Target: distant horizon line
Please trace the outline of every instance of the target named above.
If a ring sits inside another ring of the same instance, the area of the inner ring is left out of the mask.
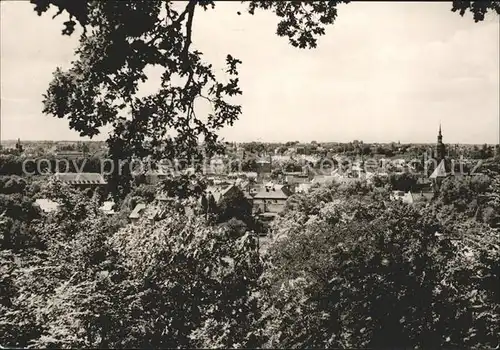
[[[435,141],[431,142],[411,142],[391,141],[383,141],[385,142],[375,141],[354,140],[348,141],[320,141],[312,140],[319,144],[328,144],[333,143],[344,144],[353,143],[354,141],[363,142],[363,144],[399,144],[403,145],[414,144],[435,144]],[[54,139],[40,139],[36,140],[32,139],[20,139],[21,142],[28,142],[32,143],[39,142],[66,142],[70,143],[85,142],[83,143],[92,142],[101,142],[105,143],[107,140],[83,140],[73,139],[75,140],[67,139],[62,139],[58,140]],[[263,140],[243,141],[228,141],[222,140],[221,143],[230,143],[243,144],[255,142],[255,143],[272,144],[285,144],[288,142],[299,142],[299,144],[311,144],[312,141],[305,142],[296,140],[282,141],[267,141]],[[497,143],[490,143],[486,142],[474,143],[450,142],[443,142],[444,144],[453,145],[483,145],[485,144],[489,146],[494,145],[492,146],[500,145],[500,141]],[[17,139],[0,139],[0,144],[16,142],[19,140]]]

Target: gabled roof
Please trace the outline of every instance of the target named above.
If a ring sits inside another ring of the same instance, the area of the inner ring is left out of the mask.
[[[236,185],[232,184],[231,184],[223,188],[216,186],[208,186],[206,190],[207,194],[210,191],[213,196],[216,203],[219,203],[230,190]]]
[[[447,173],[446,171],[445,164],[444,160],[442,160],[433,172],[433,173],[428,177],[432,179],[439,178],[447,177]]]
[[[99,173],[54,173],[55,178],[65,183],[70,184],[97,184],[102,185],[106,184],[104,177]]]
[[[231,184],[225,188],[221,191],[221,193],[223,196],[229,192],[234,186],[235,188],[235,185],[233,184]]]

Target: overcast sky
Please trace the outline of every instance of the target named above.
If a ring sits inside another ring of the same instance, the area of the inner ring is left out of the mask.
[[[231,141],[351,141],[355,139],[371,142],[435,142],[438,126],[441,121],[445,143],[499,143],[499,74],[499,17],[492,16],[482,23],[474,23],[470,14],[463,17],[450,11],[451,2],[408,3],[356,2],[340,6],[338,19],[319,42],[318,48],[311,50],[294,49],[286,39],[275,36],[277,17],[271,13],[259,12],[254,16],[235,13],[243,8],[239,2],[218,3],[215,10],[196,12],[193,43],[214,66],[222,65],[227,52],[244,61],[240,68],[243,114],[234,125],[223,130],[220,135]],[[66,17],[53,20],[51,14],[38,17],[28,1],[1,1],[1,139],[44,140],[75,140],[79,138],[76,132],[69,130],[68,121],[41,114],[42,98],[56,66],[68,67],[79,38],[59,35]],[[159,77],[153,74],[145,89],[154,90]]]

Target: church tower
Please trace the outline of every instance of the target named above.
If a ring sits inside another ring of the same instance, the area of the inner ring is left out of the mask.
[[[439,132],[437,137],[436,154],[436,158],[438,165],[445,157],[446,151],[445,146],[442,141],[442,137],[441,124],[439,126]]]
[[[450,173],[450,168],[448,163],[445,158],[446,152],[446,148],[442,141],[441,125],[439,125],[439,130],[437,140],[435,157],[436,163],[436,167],[432,173],[429,177],[433,184],[434,190],[437,194],[444,178],[446,178]]]

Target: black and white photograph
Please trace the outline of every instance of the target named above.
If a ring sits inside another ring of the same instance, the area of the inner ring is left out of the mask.
[[[500,349],[500,1],[330,1],[0,0],[0,349]]]

